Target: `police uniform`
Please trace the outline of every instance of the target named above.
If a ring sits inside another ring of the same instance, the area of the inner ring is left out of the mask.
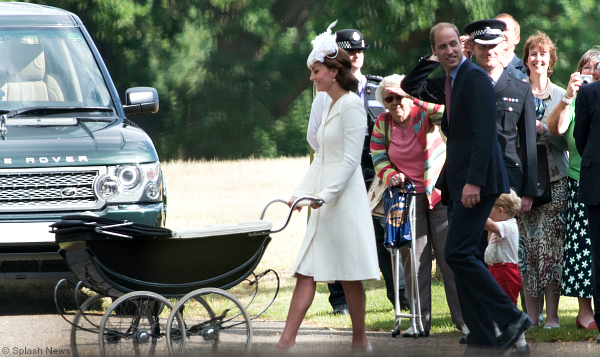
[[[366,75],[367,82],[363,90],[359,95],[364,98],[365,109],[367,114],[368,126],[367,132],[365,136],[365,139],[361,161],[361,165],[366,186],[368,188],[375,174],[374,167],[370,150],[370,144],[371,136],[377,117],[385,110],[381,103],[377,101],[375,96],[376,88],[382,80],[382,77],[373,75]]]
[[[497,101],[497,126],[498,140],[502,150],[506,170],[510,185],[520,197],[526,196],[537,197],[537,175],[536,126],[535,103],[530,85],[512,76],[508,67],[513,67],[510,63],[500,77],[494,88]]]

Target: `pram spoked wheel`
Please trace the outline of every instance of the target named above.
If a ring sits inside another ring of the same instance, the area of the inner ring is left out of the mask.
[[[102,318],[99,330],[99,341],[101,356],[122,355],[135,355],[168,354],[168,347],[164,339],[166,328],[166,315],[173,310],[173,304],[161,295],[151,292],[144,291],[128,293],[120,297],[107,309]],[[166,307],[170,311],[163,311]],[[178,318],[176,313],[174,318]]]
[[[228,292],[217,288],[203,288],[192,292],[183,297],[175,306],[167,322],[167,342],[170,346],[170,351],[175,354],[185,353],[192,355],[213,352],[243,352],[249,350],[252,342],[252,328],[249,317],[244,307],[235,296]],[[177,315],[183,318],[178,320]]]
[[[88,299],[80,306],[75,315],[72,322],[71,335],[71,350],[74,356],[90,356],[97,355],[99,346],[98,336],[99,328],[103,315],[103,299],[108,299],[102,295],[94,295]]]

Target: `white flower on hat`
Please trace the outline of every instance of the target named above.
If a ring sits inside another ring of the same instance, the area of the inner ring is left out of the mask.
[[[323,62],[325,57],[334,58],[337,56],[338,47],[336,41],[336,37],[335,33],[332,33],[331,29],[337,24],[337,20],[328,26],[327,31],[315,37],[315,39],[311,42],[313,46],[313,49],[310,54],[307,61],[307,65],[309,68],[316,62]],[[330,54],[335,53],[334,56]]]

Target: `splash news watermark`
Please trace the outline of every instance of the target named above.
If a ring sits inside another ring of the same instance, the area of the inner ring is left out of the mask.
[[[58,355],[71,355],[71,351],[70,348],[66,348],[44,347],[46,348],[38,347],[29,348],[27,347],[1,347],[2,354],[7,355],[16,355],[20,356],[37,355],[47,356]]]

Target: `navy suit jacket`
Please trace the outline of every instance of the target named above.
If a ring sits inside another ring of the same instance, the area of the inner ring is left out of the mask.
[[[526,69],[527,69],[522,60],[515,55],[512,59],[510,63],[516,70],[517,71],[511,71],[511,74],[518,79],[527,79],[527,74]]]
[[[600,205],[600,199],[600,163],[600,80],[580,87],[576,98],[575,115],[575,125],[573,133],[577,149],[582,158],[581,163],[579,197],[579,202],[589,205]]]
[[[501,150],[498,142],[496,126],[496,99],[493,86],[486,72],[467,59],[460,67],[453,84],[450,107],[450,124],[447,120],[447,105],[442,118],[442,130],[447,137],[446,161],[438,185],[454,202],[461,202],[463,188],[467,183],[481,187],[480,195],[484,196],[509,192],[508,182]],[[438,67],[440,63],[423,58],[418,64],[402,81],[401,86],[406,93],[425,101],[445,105],[445,76],[428,79],[429,74]]]

